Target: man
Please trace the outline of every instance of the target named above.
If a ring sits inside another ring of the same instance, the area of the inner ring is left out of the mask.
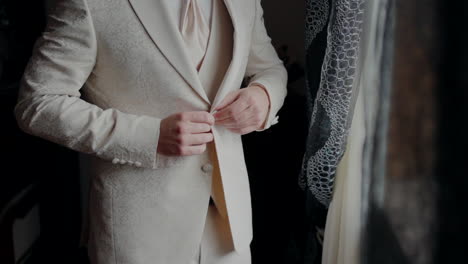
[[[19,125],[27,132],[86,154],[83,158],[90,164],[90,188],[88,245],[91,262],[102,264],[128,263],[132,264],[233,263],[239,264],[250,263],[249,245],[252,237],[250,194],[240,135],[267,129],[278,121],[276,115],[286,95],[286,72],[272,46],[263,23],[260,0],[64,0],[58,2],[51,12],[46,30],[38,42],[23,79],[16,114]],[[243,77],[251,77],[249,86],[239,90]]]

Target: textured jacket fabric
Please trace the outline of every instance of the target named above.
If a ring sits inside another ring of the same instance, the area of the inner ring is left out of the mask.
[[[24,131],[86,154],[90,177],[89,251],[92,263],[130,263],[134,264],[161,263],[187,263],[196,252],[201,239],[211,191],[212,159],[208,153],[185,157],[169,157],[157,153],[160,121],[169,115],[184,111],[212,111],[229,92],[239,89],[244,76],[252,76],[251,81],[263,85],[267,90],[271,103],[265,130],[278,121],[276,115],[286,95],[286,71],[273,48],[264,26],[260,0],[224,0],[234,28],[232,61],[213,100],[209,99],[185,48],[177,26],[168,11],[169,0],[60,0],[50,13],[46,30],[38,41],[22,81],[19,99],[15,112],[19,125]],[[237,251],[247,250],[252,238],[251,214],[249,185],[240,135],[231,132],[220,125],[212,128],[216,156],[223,187],[227,212],[234,245]]]

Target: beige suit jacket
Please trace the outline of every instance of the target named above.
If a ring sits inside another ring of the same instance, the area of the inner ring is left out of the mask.
[[[38,41],[22,82],[19,99],[15,112],[20,127],[27,132],[86,154],[90,167],[90,215],[89,250],[92,263],[170,264],[187,263],[196,252],[201,239],[211,190],[212,162],[208,154],[185,157],[168,157],[157,153],[160,121],[169,115],[184,111],[212,111],[229,92],[239,89],[244,76],[252,76],[251,82],[259,83],[266,87],[271,103],[266,129],[277,122],[276,114],[282,105],[286,94],[287,74],[271,43],[264,26],[260,0],[224,0],[234,28],[233,58],[214,99],[209,99],[184,47],[181,36],[168,8],[170,0],[60,0],[50,14],[47,29]],[[252,238],[250,195],[249,185],[240,136],[220,126],[213,126],[214,141],[233,241],[237,251],[247,250]]]

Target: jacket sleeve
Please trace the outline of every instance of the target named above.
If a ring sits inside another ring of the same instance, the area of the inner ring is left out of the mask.
[[[157,168],[157,146],[159,134],[160,119],[147,116],[140,116],[124,113],[114,109],[103,109],[87,102],[80,98],[80,90],[92,73],[97,58],[97,42],[92,20],[86,0],[59,0],[49,14],[46,29],[35,45],[34,50],[21,82],[18,102],[15,108],[15,115],[20,128],[27,133],[43,138],[83,153],[92,154],[115,164],[127,164],[139,167]]]
[[[261,6],[261,0],[256,0],[256,15],[252,32],[252,39],[246,72],[246,77],[251,77],[249,85],[258,84],[265,89],[269,97],[270,103],[270,107],[266,122],[263,128],[256,131],[262,131],[267,129],[278,122],[277,114],[282,106],[287,93],[287,73],[282,61],[278,57],[265,28],[263,16],[263,10]]]

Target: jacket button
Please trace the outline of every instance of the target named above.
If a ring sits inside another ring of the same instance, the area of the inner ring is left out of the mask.
[[[120,164],[123,165],[127,163],[128,162],[124,160],[120,160]]]
[[[117,164],[121,161],[117,158],[114,158],[112,161],[113,164]]]
[[[206,173],[209,173],[213,171],[213,165],[209,163],[206,164],[202,166],[202,171]]]
[[[140,162],[136,162],[133,164],[137,167],[141,167],[142,165],[142,163]]]

